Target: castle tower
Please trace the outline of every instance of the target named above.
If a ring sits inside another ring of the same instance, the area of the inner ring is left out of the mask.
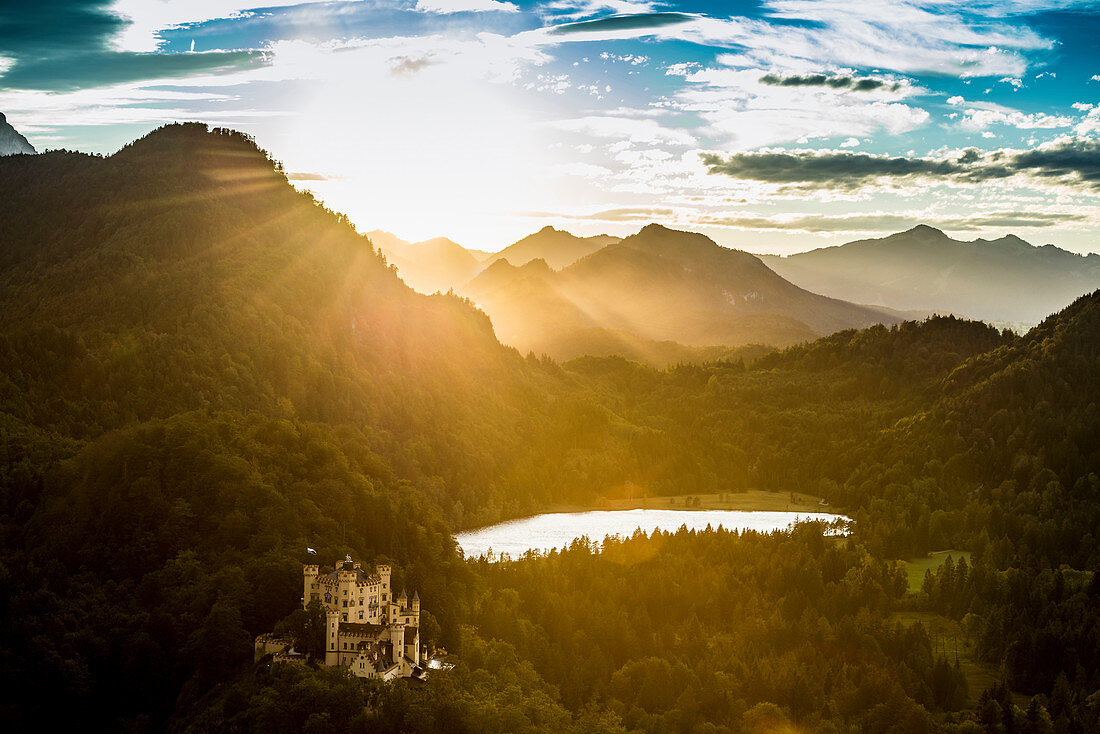
[[[409,604],[409,609],[416,618],[419,626],[420,603],[420,599],[417,591],[414,590],[414,594]]]
[[[400,664],[400,674],[404,676],[408,674],[407,665],[404,661],[405,629],[403,625],[394,626],[391,636],[394,662]]]
[[[319,589],[317,584],[319,572],[319,565],[305,565],[303,569],[303,592],[302,601],[303,607],[307,607],[316,592],[317,594]]]
[[[338,633],[340,618],[340,613],[334,609],[326,610],[326,646],[325,663],[326,667],[334,667],[339,665],[339,651]]]

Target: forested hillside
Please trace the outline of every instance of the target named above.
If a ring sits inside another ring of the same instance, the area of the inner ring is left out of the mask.
[[[277,164],[240,133],[181,124],[161,129],[107,159],[68,152],[0,159],[0,686],[0,719],[19,731],[51,724],[126,731],[706,731],[1091,731],[1097,725],[1100,656],[1096,538],[1100,533],[1097,390],[1100,293],[1085,297],[1023,337],[953,317],[843,332],[751,362],[725,361],[656,370],[618,357],[584,358],[561,364],[501,346],[487,317],[462,298],[412,292],[347,220],[290,187]],[[460,666],[416,689],[397,684],[359,688],[331,672],[251,666],[251,637],[279,626],[298,605],[305,546],[330,559],[345,554],[395,564],[395,584],[419,589],[424,605],[423,637],[450,648]],[[591,503],[627,487],[650,496],[759,489],[818,493],[856,519],[854,535],[841,543],[814,528],[768,537],[705,532],[629,540],[494,566],[460,558],[451,530],[539,510],[553,502]],[[959,672],[920,627],[900,627],[891,615],[913,605],[969,625],[983,660],[1005,679],[970,713]],[[972,552],[970,566],[931,577],[924,596],[907,596],[897,560],[952,546]]]

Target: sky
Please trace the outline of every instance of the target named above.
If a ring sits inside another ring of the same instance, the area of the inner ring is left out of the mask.
[[[1100,250],[1100,2],[1067,0],[727,0],[723,2],[660,2],[649,0],[346,0],[312,3],[254,0],[0,0],[0,112],[40,150],[63,148],[108,154],[166,122],[195,120],[243,130],[285,165],[292,182],[350,217],[362,231],[385,229],[411,241],[444,235],[472,249],[496,250],[548,224],[580,234],[627,234],[650,222],[704,232],[722,244],[754,252],[790,253],[903,230],[924,222],[965,240],[1012,234],[1082,253]]]

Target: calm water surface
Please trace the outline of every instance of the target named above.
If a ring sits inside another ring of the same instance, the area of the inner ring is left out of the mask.
[[[675,531],[685,525],[690,529],[702,530],[708,527],[768,532],[787,528],[797,522],[847,520],[844,516],[823,513],[778,511],[685,510],[638,510],[592,511],[576,513],[548,513],[501,523],[457,534],[456,538],[466,557],[475,557],[485,554],[491,549],[497,558],[504,552],[515,558],[530,550],[544,551],[568,546],[574,539],[585,536],[597,543],[609,535],[630,536],[638,527],[650,534],[654,530]]]

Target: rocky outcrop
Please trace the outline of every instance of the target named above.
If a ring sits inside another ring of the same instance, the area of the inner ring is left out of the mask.
[[[28,142],[26,138],[17,131],[7,122],[4,114],[0,112],[0,155],[31,154],[37,153],[35,148]]]

